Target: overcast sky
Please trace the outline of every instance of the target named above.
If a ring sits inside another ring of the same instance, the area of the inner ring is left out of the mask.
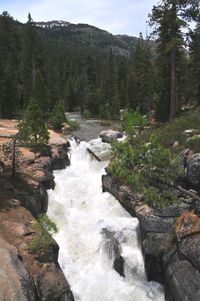
[[[26,22],[28,13],[30,12],[34,21],[64,20],[73,23],[86,23],[106,30],[114,34],[126,34],[134,36],[138,36],[139,32],[142,32],[145,36],[146,30],[146,22],[148,14],[151,12],[152,7],[158,3],[158,0],[0,0],[0,12],[5,10],[9,12],[12,17],[22,22]]]

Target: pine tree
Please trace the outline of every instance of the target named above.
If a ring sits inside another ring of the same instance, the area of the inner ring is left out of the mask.
[[[40,39],[38,35],[31,16],[29,12],[28,16],[28,20],[26,24],[24,32],[23,53],[23,73],[24,95],[24,102],[26,103],[30,96],[30,92],[31,92],[36,80],[36,74],[38,69],[42,70],[43,64],[44,63],[43,52]]]
[[[73,111],[76,106],[76,102],[77,98],[76,100],[75,83],[75,79],[70,76],[68,79],[67,84],[66,82],[65,95],[64,99],[65,105],[65,109],[71,111]]]
[[[159,65],[161,76],[164,79],[160,86],[160,94],[158,107],[160,108],[160,113],[163,112],[164,114],[164,110],[161,110],[162,106],[167,107],[167,112],[170,113],[164,116],[159,116],[160,120],[165,120],[168,118],[173,119],[176,115],[178,107],[177,92],[178,81],[177,78],[177,68],[179,51],[181,50],[184,44],[184,34],[182,30],[183,28],[187,27],[189,23],[197,18],[199,11],[199,0],[162,0],[158,6],[154,6],[152,10],[151,19],[151,25],[155,25],[155,32],[157,32],[159,45],[158,49],[159,57]],[[166,95],[165,99],[162,98],[164,94]],[[163,105],[163,100],[165,100],[165,104]]]
[[[93,110],[93,102],[94,92],[96,91],[97,85],[97,80],[95,64],[92,56],[87,56],[86,60],[84,73],[83,78],[83,97],[81,101],[81,112],[83,115],[85,110],[86,110],[90,111],[90,107],[91,105]]]
[[[147,112],[151,109],[152,105],[153,95],[153,86],[154,74],[151,57],[150,51],[147,42],[143,40],[142,34],[140,34],[134,53],[134,58],[130,76],[129,89],[132,84],[131,94],[129,100],[129,104],[130,108],[134,110],[138,110],[142,114]]]
[[[199,20],[195,29],[194,33],[192,37],[191,50],[191,57],[192,73],[191,71],[192,79],[192,90],[196,103],[200,104],[200,20]]]
[[[61,104],[57,103],[54,108],[51,114],[51,119],[50,117],[51,125],[52,125],[54,129],[59,130],[61,130],[62,127],[64,122],[66,122],[66,119],[63,106]]]
[[[33,98],[37,101],[40,107],[44,117],[46,119],[48,116],[50,101],[50,97],[48,89],[45,83],[44,78],[41,72],[39,71],[37,71],[35,78],[35,82],[33,86],[32,93],[31,93]]]
[[[108,117],[115,116],[119,115],[119,103],[117,97],[117,83],[116,68],[112,51],[112,49],[110,48],[106,59],[104,63],[103,70],[102,88],[103,102],[101,109],[101,115],[103,115],[103,117]]]
[[[20,84],[19,86],[20,79],[20,75],[19,71],[21,50],[20,37],[16,24],[13,19],[7,12],[3,12],[0,16],[0,92],[0,114],[4,116],[14,116],[19,106]]]
[[[27,107],[24,118],[19,124],[19,132],[18,136],[21,141],[27,144],[34,144],[32,145],[39,144],[44,144],[48,143],[49,139],[49,135],[48,130],[44,122],[43,115],[39,105],[37,101],[33,98],[31,98]]]
[[[55,56],[53,59],[53,56],[48,56],[50,57],[46,58],[45,65],[45,75],[46,83],[50,96],[50,101],[51,99],[50,106],[50,110],[53,109],[54,105],[58,99],[64,98],[64,90],[61,97],[61,84],[59,83],[60,79],[59,72],[59,66],[57,62]],[[65,80],[63,83],[63,91],[65,87]]]
[[[126,63],[124,60],[119,62],[117,77],[117,81],[118,95],[120,107],[120,109],[125,108],[127,107],[128,103],[128,95],[127,78],[127,68]]]

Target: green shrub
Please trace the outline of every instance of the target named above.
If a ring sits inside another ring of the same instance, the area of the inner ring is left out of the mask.
[[[54,222],[45,214],[41,214],[38,218],[38,221],[34,223],[35,232],[35,236],[32,241],[28,244],[28,249],[30,253],[36,253],[45,250],[53,240],[52,239],[51,234],[52,234],[57,232],[57,228]]]
[[[180,202],[179,198],[175,196],[172,192],[168,190],[160,191],[161,190],[154,188],[156,187],[150,187],[143,190],[144,198],[145,202],[150,206],[159,209],[163,209],[170,206],[171,205],[180,203]]]
[[[143,116],[138,112],[123,112],[121,117],[122,119],[122,126],[124,131],[128,134],[132,134],[134,131],[134,127],[136,126],[143,127],[147,124],[147,120],[145,116]]]
[[[165,207],[178,200],[167,191],[160,191],[159,186],[164,184],[170,186],[182,171],[179,166],[179,160],[177,156],[173,155],[171,151],[160,145],[156,136],[152,134],[148,143],[143,140],[141,135],[140,135],[133,140],[124,143],[118,142],[114,142],[112,145],[112,151],[111,162],[108,168],[109,173],[121,184],[129,186],[134,192],[143,194],[146,202],[151,206],[159,208]]]
[[[37,143],[39,144],[29,144],[29,146],[30,150],[34,153],[40,153],[42,157],[43,156],[47,156],[51,157],[51,146],[46,144],[41,144]]]

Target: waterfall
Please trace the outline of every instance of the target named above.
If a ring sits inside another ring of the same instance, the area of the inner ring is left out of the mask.
[[[160,284],[153,282],[147,282],[144,267],[143,259],[139,242],[138,241],[138,220],[132,217],[124,210],[116,199],[108,193],[102,193],[101,176],[106,172],[104,170],[108,163],[107,161],[98,162],[92,158],[87,151],[87,147],[95,149],[99,157],[106,158],[105,154],[109,152],[110,148],[108,144],[103,144],[99,138],[88,143],[82,141],[78,146],[74,140],[71,141],[71,165],[63,170],[54,172],[56,185],[54,190],[48,190],[49,200],[48,214],[54,221],[58,228],[58,232],[54,236],[60,248],[59,257],[59,262],[64,273],[70,285],[76,301],[164,301],[164,295],[163,288]],[[119,274],[113,267],[113,262],[119,254],[124,259],[124,277]]]

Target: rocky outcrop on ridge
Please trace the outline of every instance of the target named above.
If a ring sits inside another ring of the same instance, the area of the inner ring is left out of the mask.
[[[181,201],[180,204],[174,205],[168,208],[162,210],[158,210],[151,208],[142,201],[142,197],[131,192],[129,188],[125,186],[121,186],[108,175],[103,175],[102,180],[103,190],[109,192],[116,197],[122,206],[133,216],[138,218],[140,224],[141,234],[141,243],[144,256],[145,266],[148,280],[153,280],[161,283],[165,285],[165,296],[167,301],[195,301],[200,300],[200,263],[199,259],[200,253],[200,219],[198,215],[199,210],[200,198],[194,191],[188,191],[180,187],[173,188],[173,193],[177,195]]]

